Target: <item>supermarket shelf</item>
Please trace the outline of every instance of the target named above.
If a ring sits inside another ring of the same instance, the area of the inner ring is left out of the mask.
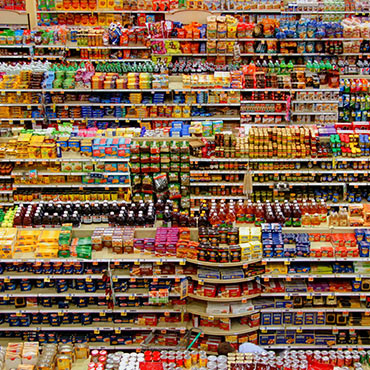
[[[51,172],[43,171],[37,171],[37,175],[40,176],[91,176],[91,174],[97,175],[101,175],[105,177],[115,175],[130,175],[130,173],[128,172],[55,172],[49,171]],[[2,178],[10,178],[14,176],[22,176],[26,175],[30,172],[26,170],[21,170],[23,171],[12,171],[12,176],[0,176],[0,180]]]
[[[231,41],[240,42],[263,41],[278,41],[285,42],[289,41],[300,42],[305,41],[303,42],[310,41],[343,41],[343,39],[346,41],[362,41],[364,38],[304,38],[305,39],[299,38],[252,38],[200,38],[195,39],[191,38],[175,38],[170,37],[166,38],[154,38],[149,41],[185,41],[183,42],[195,41],[199,42],[206,41],[224,41],[228,42]],[[239,10],[235,10],[236,14]],[[306,54],[311,55],[311,52]],[[303,14],[300,11],[299,14]],[[271,53],[268,54],[271,55]],[[219,54],[222,55],[224,54]]]
[[[285,100],[241,100],[239,105],[242,104],[285,104],[288,102]],[[229,105],[228,103],[227,105]]]
[[[327,104],[337,104],[339,103],[338,100],[292,100],[291,103],[294,104],[318,104],[322,103]]]
[[[73,58],[68,58],[64,60],[67,62],[123,62],[146,62],[152,60],[149,58],[142,58],[122,59],[91,59]]]
[[[343,257],[337,256],[339,257],[306,257],[274,258],[264,258],[263,257],[262,262],[329,262],[356,261],[370,262],[370,258],[360,257],[351,258]]]
[[[261,293],[260,297],[276,297],[280,296],[287,297],[304,296],[302,297],[311,296],[354,296],[359,297],[364,296],[362,297],[370,296],[370,292],[361,292],[363,291],[355,292],[330,292],[324,291],[326,292],[275,292]]]
[[[351,349],[349,350],[356,349],[370,349],[370,344],[364,345],[361,344],[357,345],[333,345],[329,346],[329,345],[325,346],[325,345],[304,344],[300,345],[300,344],[295,345],[285,344],[283,345],[269,345],[265,346],[261,345],[264,349],[279,350],[279,349],[283,350],[296,349],[316,349],[320,350],[325,349]]]
[[[336,112],[324,112],[319,111],[315,112],[291,112],[292,115],[333,115],[337,116],[339,114]]]
[[[261,278],[266,279],[307,279],[311,278],[315,279],[326,278],[324,279],[341,278],[370,278],[370,274],[353,273],[343,274],[332,273],[326,274],[306,273],[308,274],[264,274],[260,276]]]
[[[0,280],[6,280],[31,279],[35,279],[39,280],[44,279],[44,280],[57,279],[101,279],[103,274],[66,274],[47,274],[27,273],[11,272],[7,272],[4,274],[0,275]]]
[[[19,107],[17,106],[24,107],[40,107],[44,106],[42,104],[34,103],[28,103],[30,104],[24,103],[2,103],[1,102],[0,107]]]
[[[112,45],[96,46],[82,45],[78,45],[75,43],[68,42],[70,43],[64,45],[60,44],[37,45],[33,45],[34,48],[43,48],[54,49],[58,48],[65,49],[88,49],[93,50],[110,49],[114,50],[131,49],[135,50],[138,49],[148,49],[150,48],[144,45],[126,45],[122,46]],[[107,59],[108,62],[111,59]]]
[[[244,302],[246,301],[260,296],[260,294],[247,295],[238,297],[231,297],[227,298],[217,297],[211,297],[201,296],[194,294],[188,293],[188,297],[199,300],[211,302],[224,302],[222,303],[229,302],[240,302],[238,301]]]
[[[245,174],[247,173],[247,169],[243,171],[231,170],[211,170],[206,169],[202,170],[190,170],[190,174],[203,174],[201,175],[210,174]]]
[[[261,259],[249,260],[248,260],[237,262],[224,263],[212,262],[201,261],[193,259],[186,258],[187,262],[195,264],[204,266],[219,267],[232,267],[243,266],[247,266],[251,264],[257,263],[261,261]]]
[[[138,103],[92,103],[88,101],[82,101],[80,102],[67,102],[55,104],[45,104],[45,106],[51,107],[55,106],[66,107],[68,108],[72,106],[83,106],[85,105],[101,107],[134,107],[157,106],[196,106],[196,107],[200,106],[204,107],[205,106],[220,106],[225,107],[225,104],[217,103],[211,104],[213,103],[205,103],[200,104],[196,103],[184,104],[175,104],[171,102],[159,104],[155,104],[151,103],[147,104]],[[239,107],[241,104],[229,104],[228,102],[227,106],[232,106]],[[9,106],[9,104],[4,104],[4,106]]]
[[[231,330],[224,330],[216,328],[208,327],[203,327],[201,326],[196,328],[196,327],[192,328],[192,330],[196,332],[200,331],[205,334],[210,335],[216,335],[227,336],[243,334],[254,332],[258,330],[258,327],[250,328],[250,327],[246,325],[242,325],[238,323],[232,323],[231,326]]]
[[[237,279],[217,279],[203,278],[199,278],[199,277],[195,275],[192,275],[190,276],[193,280],[204,283],[217,284],[233,284],[246,282],[255,280],[258,276],[254,276]],[[0,278],[1,280],[1,276]]]
[[[318,306],[320,307],[314,307],[292,308],[267,308],[259,310],[259,312],[263,313],[284,312],[315,312],[334,313],[332,312],[339,313],[360,312],[368,312],[369,309],[365,307],[353,308],[348,308],[344,307],[340,308],[334,308],[322,307]]]
[[[150,331],[154,328],[151,326],[146,326],[131,324],[126,324],[122,323],[118,324],[106,321],[100,322],[94,322],[85,326],[78,324],[71,324],[58,326],[42,325],[25,327],[27,326],[10,326],[7,324],[0,324],[0,331],[19,331],[21,327],[23,331],[90,331],[110,331],[114,330],[127,331],[139,331],[141,330],[146,331]],[[182,323],[172,323],[170,327],[167,323],[159,322],[156,327],[162,330],[175,331],[186,331],[186,326]]]
[[[231,313],[219,314],[207,313],[206,310],[206,305],[200,304],[200,301],[195,304],[192,303],[187,305],[187,307],[186,311],[189,313],[205,317],[212,318],[231,318],[242,317],[254,314],[260,312],[258,311],[254,311],[252,306],[245,306],[249,308],[248,309],[242,313],[235,314]]]
[[[121,158],[116,158],[114,157],[110,158],[108,157],[102,158],[75,156],[71,153],[65,153],[64,157],[56,158],[0,158],[0,162],[128,162],[129,158],[125,157]]]
[[[241,116],[248,116],[246,115],[255,116],[253,115],[257,116],[264,115],[264,116],[268,115],[283,116],[284,116],[288,113],[284,112],[272,112],[268,111],[260,112],[256,112],[242,111],[241,114]]]
[[[107,184],[109,183],[103,184],[87,184],[77,183],[79,184],[71,183],[65,183],[63,184],[39,184],[35,185],[19,184],[13,184],[14,189],[21,188],[51,188],[49,187],[56,188],[103,188],[107,187],[112,188],[126,188],[130,187],[130,184]]]
[[[206,200],[217,199],[238,199],[247,199],[248,197],[244,195],[227,196],[217,195],[219,196],[214,196],[208,195],[210,196],[204,195],[205,196],[201,195],[197,196],[193,195],[190,195],[190,198],[195,200],[198,199],[202,200],[202,199]]]
[[[321,325],[316,325],[318,326],[311,325],[307,326],[301,325],[303,326],[296,326],[282,325],[280,326],[260,326],[260,330],[262,331],[275,330],[298,330],[296,331],[305,330],[370,330],[370,326],[359,326],[345,325],[341,326]]]
[[[19,121],[42,121],[45,119],[43,118],[18,118],[12,117],[10,118],[0,118],[0,122],[4,122]]]
[[[243,186],[243,182],[190,182],[190,186]]]
[[[57,307],[53,308],[39,307],[28,307],[20,309],[17,309],[13,307],[1,306],[0,310],[0,314],[5,314],[9,313],[16,314],[41,313],[45,314],[50,313],[57,313],[64,314],[77,312],[75,313],[113,313],[113,310],[109,309],[104,306],[97,306],[79,307],[74,305],[70,305],[69,309],[61,309]]]
[[[48,118],[49,121],[77,121],[81,120],[94,121],[122,121],[126,120],[131,121],[175,121],[179,120],[184,121],[190,121],[195,120],[199,121],[218,120],[240,121],[240,117],[230,116],[210,116],[206,117],[200,116],[194,116],[190,117],[107,117],[97,118],[93,117],[69,118]]]
[[[370,183],[366,182],[297,182],[291,181],[289,184],[290,187],[297,186],[342,186],[346,185],[353,186],[369,186]],[[253,182],[253,186],[272,186],[279,182],[280,181],[275,181],[277,182],[261,182],[263,183],[257,182]]]
[[[40,289],[35,288],[29,291],[21,291],[19,287],[16,290],[0,292],[0,297],[4,298],[27,297],[54,297],[57,295],[60,297],[106,297],[105,290],[103,290],[100,292],[89,292],[81,291],[73,289],[70,289],[66,292],[57,292],[56,288]]]

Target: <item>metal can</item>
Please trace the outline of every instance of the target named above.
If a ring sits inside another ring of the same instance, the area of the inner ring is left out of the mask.
[[[192,361],[191,356],[190,354],[186,354],[184,357],[184,365],[186,369],[190,369],[192,365]]]

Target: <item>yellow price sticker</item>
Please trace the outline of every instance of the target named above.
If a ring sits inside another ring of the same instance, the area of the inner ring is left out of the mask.
[[[64,313],[62,312],[58,312],[58,316],[64,316]]]
[[[115,329],[115,334],[120,334],[121,332],[121,330],[119,329]]]
[[[118,282],[118,278],[117,277],[113,277],[112,280],[114,282]]]
[[[132,295],[128,297],[130,301],[131,300],[135,300],[135,296]]]
[[[8,278],[4,278],[4,282],[6,283],[9,283],[10,281],[10,279]]]
[[[94,330],[94,334],[100,334],[100,330],[96,329]]]
[[[105,317],[106,315],[106,313],[104,312],[99,312],[99,316],[101,317]]]
[[[50,278],[49,277],[45,277],[44,280],[44,282],[50,282]]]

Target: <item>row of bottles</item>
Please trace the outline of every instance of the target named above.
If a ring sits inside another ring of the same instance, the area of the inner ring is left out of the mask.
[[[205,200],[200,204],[200,214],[198,222],[199,226],[227,227],[232,226],[235,222],[240,223],[254,223],[257,227],[263,223],[278,223],[287,227],[298,227],[304,225],[319,225],[327,222],[327,207],[324,201],[317,203],[313,200],[300,203],[296,201],[290,202],[286,200],[282,203],[276,200],[273,204],[268,200],[264,203],[258,201],[254,203],[249,199],[245,201],[240,200],[236,203],[232,200],[227,204],[224,199],[217,203],[216,200],[212,200],[210,208]]]

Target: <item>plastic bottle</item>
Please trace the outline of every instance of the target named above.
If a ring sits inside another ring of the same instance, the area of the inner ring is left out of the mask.
[[[297,205],[293,208],[292,213],[292,226],[294,227],[298,227],[302,226],[303,222],[302,217],[302,212],[299,206]]]

